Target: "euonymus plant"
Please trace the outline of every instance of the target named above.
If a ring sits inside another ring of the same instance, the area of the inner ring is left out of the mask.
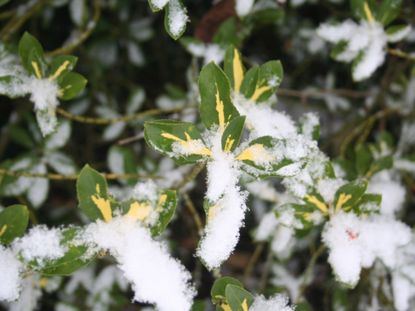
[[[0,277],[0,310],[24,311],[37,310],[75,311],[146,310],[175,311],[318,311],[361,310],[409,311],[415,309],[415,251],[413,197],[415,181],[415,95],[414,4],[409,0],[308,0],[284,1],[263,0],[207,1],[158,0],[140,1],[102,0],[0,1]]]

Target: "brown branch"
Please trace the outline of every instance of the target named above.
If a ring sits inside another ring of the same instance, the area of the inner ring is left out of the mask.
[[[88,22],[84,30],[76,39],[76,40],[64,46],[54,50],[45,54],[48,56],[54,56],[64,54],[70,54],[74,50],[79,47],[82,43],[88,39],[94,30],[99,20],[101,13],[101,0],[93,0],[93,16],[92,21]]]
[[[22,171],[15,171],[3,169],[0,169],[0,176],[22,177],[33,178],[42,178],[52,180],[75,180],[78,178],[78,174],[66,175],[59,174],[55,173],[37,173]],[[148,175],[132,174],[121,174],[105,173],[101,174],[108,180],[131,179],[135,178],[138,179],[159,179],[159,176]]]
[[[107,118],[91,117],[73,114],[61,108],[57,108],[56,111],[57,113],[66,118],[76,122],[89,124],[100,125],[106,125],[123,122],[129,122],[138,120],[146,117],[158,115],[179,112],[188,109],[194,108],[194,106],[187,105],[173,108],[165,109],[151,109],[141,112],[134,114],[128,115],[112,118]]]

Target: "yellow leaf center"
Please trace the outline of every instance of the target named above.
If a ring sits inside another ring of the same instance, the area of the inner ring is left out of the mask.
[[[139,220],[142,221],[146,219],[150,213],[151,209],[151,207],[148,203],[144,203],[134,202],[130,205],[130,208],[127,214],[127,216],[135,220]]]
[[[326,204],[318,199],[316,196],[310,195],[306,195],[305,198],[307,201],[315,206],[325,215],[329,214],[328,213],[328,208]]]

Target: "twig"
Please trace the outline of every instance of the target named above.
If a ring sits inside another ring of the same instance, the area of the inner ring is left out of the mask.
[[[187,106],[182,106],[173,108],[165,109],[151,109],[141,112],[134,114],[128,115],[112,118],[103,118],[83,116],[79,115],[75,115],[61,108],[56,109],[57,113],[66,118],[77,122],[89,124],[100,125],[106,125],[123,122],[129,122],[144,118],[145,117],[163,114],[173,113],[182,111],[186,109],[194,108],[194,106],[185,105]]]
[[[1,41],[6,42],[14,32],[15,32],[34,14],[46,4],[49,0],[39,0],[36,2],[21,15],[17,14],[15,14],[13,18],[6,24],[0,32],[0,37]]]
[[[22,177],[33,178],[42,178],[52,180],[75,180],[78,178],[78,174],[66,175],[59,174],[55,173],[37,173],[22,171],[14,171],[10,170],[0,169],[0,176]],[[105,173],[101,174],[108,180],[131,179],[137,179],[141,178],[146,179],[157,179],[161,177],[157,176],[150,175],[130,174],[121,174]]]
[[[345,138],[340,146],[340,155],[344,155],[348,146],[354,138],[358,136],[361,132],[365,130],[368,125],[369,130],[366,130],[360,138],[358,141],[362,143],[366,139],[370,132],[370,130],[375,122],[376,121],[385,117],[391,114],[398,113],[399,113],[399,110],[395,108],[388,108],[383,110],[382,110],[372,115],[371,115],[360,124],[356,126],[346,138]]]
[[[318,249],[314,252],[310,260],[304,273],[304,275],[302,283],[300,287],[298,298],[297,300],[300,300],[303,296],[306,289],[310,281],[311,281],[310,278],[313,272],[317,259],[322,255],[325,250],[325,245],[321,244]],[[299,301],[294,302],[298,304]]]
[[[262,242],[257,244],[255,249],[244,271],[244,284],[246,284],[251,275],[254,268],[264,248],[264,243]]]
[[[101,5],[100,0],[94,0],[93,5],[93,16],[92,21],[89,22],[86,27],[84,31],[77,37],[75,41],[64,46],[54,50],[47,53],[45,54],[48,56],[54,56],[62,54],[68,54],[70,53],[82,44],[91,35],[97,24],[101,14]]]
[[[388,48],[387,51],[389,54],[397,57],[407,59],[413,61],[415,61],[415,54],[411,53],[412,54],[403,51],[399,49],[396,49]]]
[[[197,228],[198,233],[199,237],[202,233],[203,231],[203,226],[202,221],[191,199],[188,194],[189,193],[185,193],[184,192],[183,197],[185,201],[185,204],[188,210],[192,216],[194,221]]]
[[[186,185],[197,177],[200,172],[204,169],[205,165],[205,163],[204,162],[200,162],[196,164],[195,164],[189,173],[184,176],[184,178],[173,187],[176,191],[180,192]]]
[[[274,256],[272,251],[269,247],[267,256],[263,270],[260,280],[259,288],[259,292],[262,293],[263,293],[266,287],[268,282],[268,278],[272,263],[273,258]]]
[[[297,90],[281,88],[277,90],[277,96],[290,97],[294,97],[299,98],[304,101],[308,98],[321,98],[321,96],[325,94],[329,94],[352,98],[356,99],[360,98],[364,98],[370,95],[370,91],[360,91],[345,89],[330,89],[308,90]]]

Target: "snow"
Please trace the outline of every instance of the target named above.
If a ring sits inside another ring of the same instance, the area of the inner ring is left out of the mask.
[[[11,250],[4,247],[0,245],[0,273],[1,277],[0,288],[0,301],[8,301],[10,302],[15,300],[18,298],[21,286],[21,282],[19,274],[22,268],[20,263],[15,256]]]
[[[397,182],[390,180],[378,180],[380,181],[374,180],[369,183],[368,188],[368,192],[380,194],[382,195],[382,199],[380,213],[385,215],[394,216],[395,213],[401,209],[403,204],[405,200],[406,191],[405,187],[401,184]]]
[[[150,0],[150,1],[152,5],[153,6],[158,9],[162,9],[165,6],[169,0]]]
[[[406,37],[408,36],[412,29],[410,25],[408,25],[397,31],[391,34],[387,34],[388,42],[393,43],[394,43],[398,42],[402,40]]]
[[[47,198],[48,193],[49,189],[49,180],[46,178],[33,178],[32,183],[27,192],[27,197],[31,204],[36,208],[40,207],[44,203]],[[47,169],[44,163],[39,163],[32,168],[30,172],[43,174],[47,173]]]
[[[313,139],[313,133],[316,127],[319,126],[319,121],[318,116],[314,113],[311,112],[304,115],[303,116],[301,121],[302,125],[302,132],[307,138],[312,139]]]
[[[328,260],[334,271],[339,281],[354,286],[358,282],[360,273],[362,267],[368,268],[374,263],[375,259],[380,259],[384,264],[390,268],[394,267],[396,263],[396,252],[397,248],[408,243],[411,237],[410,230],[407,226],[400,222],[380,216],[373,216],[370,218],[362,219],[351,213],[340,212],[333,216],[325,226],[322,237],[323,241],[329,249],[329,256]]]
[[[193,42],[187,45],[186,44],[186,48],[193,56],[203,58],[203,65],[207,65],[208,63],[213,62],[217,64],[220,64],[223,60],[225,53],[225,51],[220,45],[211,43],[208,44],[200,42]]]
[[[157,186],[154,181],[150,180],[143,182],[138,182],[135,186],[133,190],[133,194],[132,197],[139,200],[148,200],[152,202],[156,202],[158,197],[157,190]]]
[[[36,309],[38,302],[42,295],[42,291],[39,285],[40,281],[40,278],[38,274],[28,276],[22,280],[22,288],[18,300],[12,302],[9,306],[9,311],[31,311]]]
[[[255,235],[255,239],[258,241],[264,241],[270,238],[270,237],[279,223],[274,212],[268,212],[270,213],[265,214],[263,218],[261,220],[256,230]]]
[[[207,164],[207,189],[206,196],[210,205],[207,223],[203,237],[198,248],[197,253],[209,269],[217,268],[223,261],[227,259],[237,244],[239,237],[239,230],[243,223],[244,215],[246,208],[245,202],[247,194],[241,191],[238,185],[238,181],[241,173],[239,169],[239,164],[232,153],[224,152],[221,145],[221,131],[213,129],[206,133],[205,138],[209,149],[212,153],[211,160]]]
[[[317,186],[316,188],[318,192],[323,198],[325,202],[329,204],[333,203],[335,194],[338,189],[347,182],[342,179],[325,178],[318,181]]]
[[[179,262],[171,257],[163,244],[152,239],[150,232],[132,219],[126,216],[122,217],[115,217],[111,222],[107,223],[100,221],[90,224],[82,235],[82,242],[86,243],[93,249],[97,251],[102,250],[108,250],[111,255],[114,256],[118,263],[118,267],[122,270],[126,279],[132,283],[132,287],[135,293],[134,298],[135,301],[147,303],[154,303],[160,311],[181,311],[190,310],[195,292],[190,283],[191,276]]]
[[[236,0],[235,8],[238,16],[241,17],[243,17],[249,14],[252,9],[254,2],[254,0]]]
[[[247,99],[241,94],[233,93],[233,103],[240,114],[246,116],[246,126],[250,129],[253,136],[258,137],[269,135],[275,138],[286,138],[296,133],[297,131],[294,123],[290,117],[283,113],[273,110],[269,103],[263,103],[257,104],[252,101]]]
[[[410,306],[410,302],[415,295],[415,243],[414,236],[412,236],[412,241],[408,244],[398,250],[396,254],[397,260],[397,266],[392,272],[392,286],[394,301],[395,308],[399,311],[407,311],[411,310]]]
[[[9,55],[2,49],[0,52],[3,58],[0,64],[0,76],[13,76],[11,83],[2,83],[0,86],[0,93],[12,97],[16,97],[28,95],[33,103],[38,123],[43,136],[51,134],[54,130],[57,124],[57,120],[55,114],[55,110],[59,103],[58,99],[59,91],[56,81],[47,79],[39,79],[33,76],[28,75],[14,57]]]
[[[288,299],[286,296],[280,295],[276,295],[268,299],[262,296],[257,296],[254,301],[252,305],[250,306],[249,311],[294,311],[294,309],[288,305]]]
[[[13,250],[21,255],[23,260],[30,262],[34,260],[40,265],[44,264],[48,260],[58,259],[64,255],[67,250],[60,244],[62,239],[62,233],[60,229],[56,228],[48,229],[46,226],[40,225],[33,228],[24,236],[16,240],[13,244]]]
[[[335,59],[346,62],[350,62],[357,59],[357,63],[353,68],[352,73],[354,81],[360,81],[369,78],[377,68],[383,64],[385,57],[385,47],[387,46],[388,38],[381,24],[375,21],[371,22],[362,21],[358,24],[350,20],[347,20],[342,23],[337,25],[323,24],[317,29],[317,34],[327,41],[331,43],[347,42],[346,49],[336,56]]]
[[[185,8],[180,4],[179,0],[169,0],[168,6],[169,12],[167,19],[168,28],[174,37],[178,37],[184,30],[188,21],[188,17]]]

